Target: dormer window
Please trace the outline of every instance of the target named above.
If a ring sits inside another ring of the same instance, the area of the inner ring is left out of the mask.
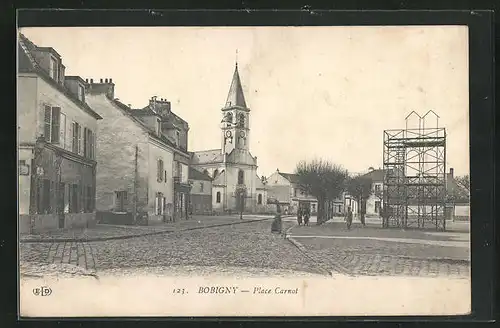
[[[180,143],[180,132],[178,131],[176,131],[176,144],[179,145]]]
[[[84,102],[85,92],[85,90],[83,86],[84,85],[78,84],[78,99],[83,102]]]
[[[56,58],[52,57],[50,57],[50,62],[49,71],[50,77],[56,81],[58,81],[59,77],[58,62]]]

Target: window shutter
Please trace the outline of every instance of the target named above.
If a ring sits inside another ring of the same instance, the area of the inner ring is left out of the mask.
[[[51,142],[56,143],[60,142],[59,141],[60,129],[60,111],[61,111],[60,107],[52,107],[52,116],[51,137]]]
[[[72,151],[76,153],[77,153],[78,149],[77,148],[77,124],[78,123],[74,122],[72,124]]]
[[[83,154],[82,149],[83,151],[82,142],[82,134],[83,132],[81,127],[77,122],[78,130],[78,154],[82,155]]]
[[[66,118],[65,114],[61,113],[60,114],[60,122],[59,141],[62,148],[66,148],[65,142],[66,128]]]
[[[87,128],[84,128],[83,135],[83,153],[84,157],[88,157],[88,132]]]
[[[51,121],[52,111],[50,106],[46,105],[45,104],[44,111],[44,136],[46,141],[50,142],[51,134]]]

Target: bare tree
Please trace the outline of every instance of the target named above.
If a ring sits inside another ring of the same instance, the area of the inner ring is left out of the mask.
[[[366,202],[372,192],[372,188],[371,187],[372,183],[371,179],[362,175],[356,175],[358,176],[351,177],[348,182],[347,186],[347,190],[350,195],[356,200],[358,206],[360,217],[361,222],[364,226],[365,218],[366,206]]]
[[[339,197],[345,189],[346,185],[346,180],[348,176],[347,171],[340,166],[321,159],[316,159],[309,162],[302,161],[297,164],[295,172],[298,177],[298,184],[300,189],[304,192],[315,197],[318,201],[317,224],[321,224],[327,220],[325,209],[325,203]]]
[[[464,176],[459,176],[455,177],[456,182],[462,187],[465,188],[468,193],[470,193],[470,180],[469,175],[462,175]]]
[[[458,187],[459,188],[454,188],[453,187],[451,191],[449,191],[448,198],[449,200],[458,201],[467,201],[469,200],[470,190],[470,182],[469,175],[465,175],[463,176],[458,176],[454,178]]]

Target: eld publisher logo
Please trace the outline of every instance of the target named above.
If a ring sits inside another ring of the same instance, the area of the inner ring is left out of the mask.
[[[46,286],[41,286],[43,287],[35,288],[33,290],[33,294],[36,296],[49,296],[53,293],[52,292],[51,288]]]

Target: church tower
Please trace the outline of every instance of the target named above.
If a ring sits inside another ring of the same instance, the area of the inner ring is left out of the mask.
[[[238,69],[238,64],[236,63],[234,72],[231,84],[225,105],[221,110],[222,112],[221,132],[222,142],[222,148],[223,155],[231,153],[234,149],[242,151],[249,151],[249,116],[250,110],[247,106],[245,100]]]

